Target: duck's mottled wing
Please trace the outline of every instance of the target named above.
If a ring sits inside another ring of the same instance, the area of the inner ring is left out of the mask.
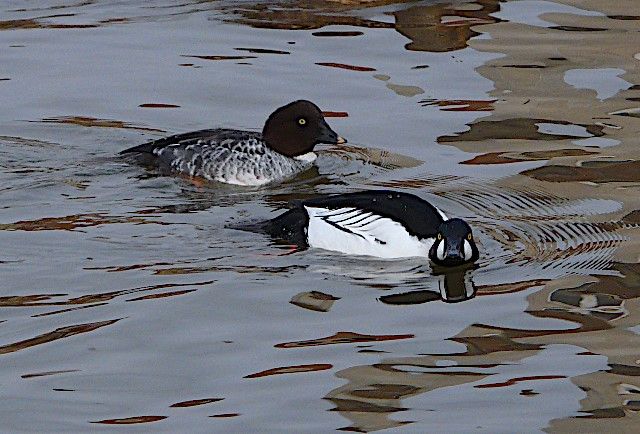
[[[200,142],[212,144],[219,143],[227,139],[238,140],[253,138],[259,138],[259,133],[249,132],[227,129],[207,129],[180,134],[167,137],[126,149],[120,152],[121,155],[139,153],[144,153],[153,154],[161,149],[174,145],[181,145],[185,146],[192,145],[196,145]]]

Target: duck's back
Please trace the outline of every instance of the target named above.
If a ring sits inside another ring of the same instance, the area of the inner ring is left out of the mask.
[[[122,151],[123,155],[135,155],[141,163],[158,167],[162,170],[181,173],[191,176],[202,177],[210,180],[239,185],[261,185],[288,177],[312,165],[307,161],[299,161],[271,150],[262,139],[261,133],[226,129],[213,129],[192,132],[164,138]]]

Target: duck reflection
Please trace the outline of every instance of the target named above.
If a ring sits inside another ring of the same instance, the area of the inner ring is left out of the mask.
[[[474,264],[465,264],[455,267],[441,267],[433,265],[432,275],[438,276],[438,282],[439,292],[431,290],[418,290],[395,294],[382,296],[378,299],[386,304],[395,305],[399,305],[420,304],[438,300],[441,300],[447,303],[456,303],[468,300],[475,297],[477,289],[472,279],[472,271],[478,267]]]

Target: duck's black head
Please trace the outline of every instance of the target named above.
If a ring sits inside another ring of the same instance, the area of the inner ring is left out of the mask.
[[[476,261],[479,256],[479,252],[475,243],[470,226],[465,221],[455,218],[443,222],[440,226],[435,240],[429,252],[429,258],[436,264],[446,266],[453,266]]]
[[[291,157],[302,155],[312,151],[315,145],[320,143],[335,144],[341,144],[347,141],[337,135],[329,126],[325,120],[321,111],[316,105],[309,101],[299,100],[279,108],[272,113],[265,123],[262,134],[265,141],[269,147],[282,154]]]

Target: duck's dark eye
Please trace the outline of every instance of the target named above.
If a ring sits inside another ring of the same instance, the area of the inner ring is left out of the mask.
[[[441,233],[438,233],[437,236],[437,240],[442,240],[442,238],[443,238]]]
[[[306,125],[307,121],[305,118],[299,118],[297,121],[298,124],[302,126]]]
[[[471,233],[470,232],[467,236],[467,238],[470,242],[473,238],[473,237]]]

